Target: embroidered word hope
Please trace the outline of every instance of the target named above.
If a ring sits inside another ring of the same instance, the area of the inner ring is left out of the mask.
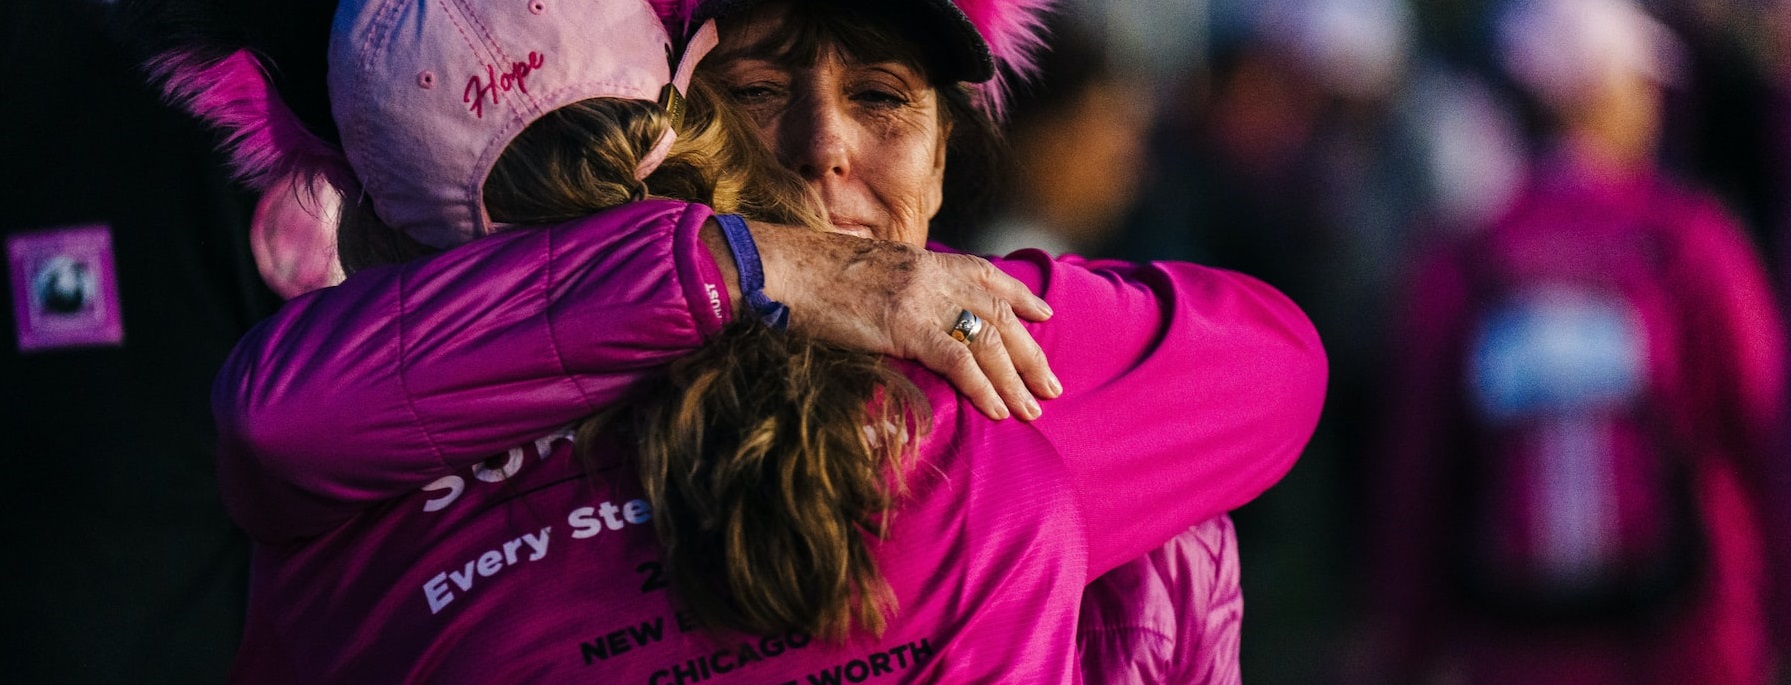
[[[539,53],[531,51],[527,57],[527,61],[512,62],[506,71],[500,73],[495,65],[485,64],[485,75],[475,74],[468,81],[463,93],[463,102],[469,105],[469,110],[481,119],[487,98],[492,105],[499,105],[501,93],[517,90],[523,93],[529,93],[525,80],[530,73],[541,68],[544,63],[544,56]]]

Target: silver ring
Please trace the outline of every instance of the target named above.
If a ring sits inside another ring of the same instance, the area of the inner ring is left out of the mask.
[[[967,310],[961,310],[950,333],[954,339],[967,344],[974,342],[983,326],[983,320],[975,314]]]

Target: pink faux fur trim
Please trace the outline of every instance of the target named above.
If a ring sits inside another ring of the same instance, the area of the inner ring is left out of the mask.
[[[701,0],[646,0],[665,25],[670,35],[675,39],[680,38],[692,32],[688,25],[690,18],[694,16]]]
[[[225,132],[224,149],[228,151],[236,177],[251,188],[264,190],[288,177],[322,177],[344,189],[353,186],[353,176],[341,151],[310,132],[279,96],[255,55],[241,48],[220,59],[209,59],[194,51],[176,50],[155,57],[147,67],[153,77],[162,80],[166,98]]]
[[[990,81],[976,86],[979,106],[999,121],[1003,116],[1010,86],[1009,77],[1025,82],[1037,75],[1037,54],[1045,47],[1044,17],[1055,8],[1056,0],[953,0],[954,4],[967,16],[987,43],[996,62],[996,74]]]

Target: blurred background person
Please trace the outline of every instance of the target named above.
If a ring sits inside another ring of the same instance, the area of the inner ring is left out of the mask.
[[[1139,69],[1118,68],[1098,28],[1080,13],[1066,12],[1053,17],[1047,29],[1051,37],[1050,48],[1040,56],[1038,78],[1016,88],[1005,126],[1010,158],[998,181],[1002,189],[997,216],[974,236],[970,249],[979,253],[1006,254],[1022,248],[1037,248],[1054,255],[1104,253],[1129,209],[1138,199],[1146,170],[1145,139],[1155,108]]]
[[[1500,64],[1495,17],[1511,3],[1495,0],[1426,0],[1389,3],[1307,0],[1083,3],[1122,48],[1121,69],[1144,67],[1158,114],[1140,164],[1146,183],[1119,234],[1089,254],[1137,259],[1175,258],[1240,269],[1274,283],[1312,315],[1333,356],[1333,384],[1319,432],[1294,471],[1275,489],[1236,513],[1252,610],[1242,629],[1247,682],[1292,683],[1336,682],[1374,653],[1372,631],[1361,628],[1375,592],[1364,592],[1372,465],[1383,462],[1375,436],[1391,410],[1385,398],[1403,354],[1389,342],[1400,327],[1397,287],[1411,280],[1415,249],[1481,230],[1507,212],[1529,175],[1531,148],[1553,149],[1556,138],[1534,100],[1522,96]],[[1658,167],[1696,180],[1732,209],[1749,241],[1772,247],[1786,212],[1767,188],[1790,188],[1791,117],[1774,114],[1786,91],[1787,2],[1719,3],[1664,0],[1648,6],[1687,35],[1681,73],[1659,108]],[[1782,455],[1767,464],[1784,471]]]
[[[1407,77],[1418,58],[1410,7],[1396,0],[1293,0],[1261,3],[1211,2],[1204,61],[1185,65],[1178,78],[1155,89],[1162,111],[1149,140],[1141,198],[1105,251],[1124,259],[1187,259],[1249,273],[1276,285],[1309,312],[1333,356],[1333,385],[1319,431],[1295,471],[1266,497],[1236,513],[1251,617],[1244,623],[1243,658],[1249,678],[1277,682],[1312,682],[1327,677],[1351,582],[1346,554],[1353,534],[1347,515],[1351,475],[1377,407],[1386,292],[1410,216],[1429,200],[1420,138],[1404,114]]]
[[[1501,61],[1547,120],[1550,137],[1513,205],[1484,230],[1445,241],[1422,256],[1395,348],[1402,350],[1390,451],[1378,471],[1373,612],[1388,630],[1371,682],[1566,683],[1765,683],[1769,677],[1765,548],[1763,509],[1762,476],[1776,458],[1769,441],[1783,419],[1785,336],[1762,260],[1747,234],[1709,193],[1681,184],[1659,168],[1663,88],[1684,75],[1681,46],[1665,27],[1627,0],[1539,0],[1511,5],[1497,23]]]

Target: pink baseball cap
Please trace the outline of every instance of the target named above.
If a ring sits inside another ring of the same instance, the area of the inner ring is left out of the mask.
[[[446,249],[497,230],[486,212],[481,189],[498,157],[523,128],[551,111],[589,98],[610,97],[674,103],[661,95],[669,83],[682,95],[696,63],[717,41],[712,22],[697,30],[674,68],[675,46],[648,0],[342,0],[331,31],[328,67],[329,93],[344,152],[380,220],[426,244]],[[662,162],[675,135],[669,130],[635,173],[642,179]]]

